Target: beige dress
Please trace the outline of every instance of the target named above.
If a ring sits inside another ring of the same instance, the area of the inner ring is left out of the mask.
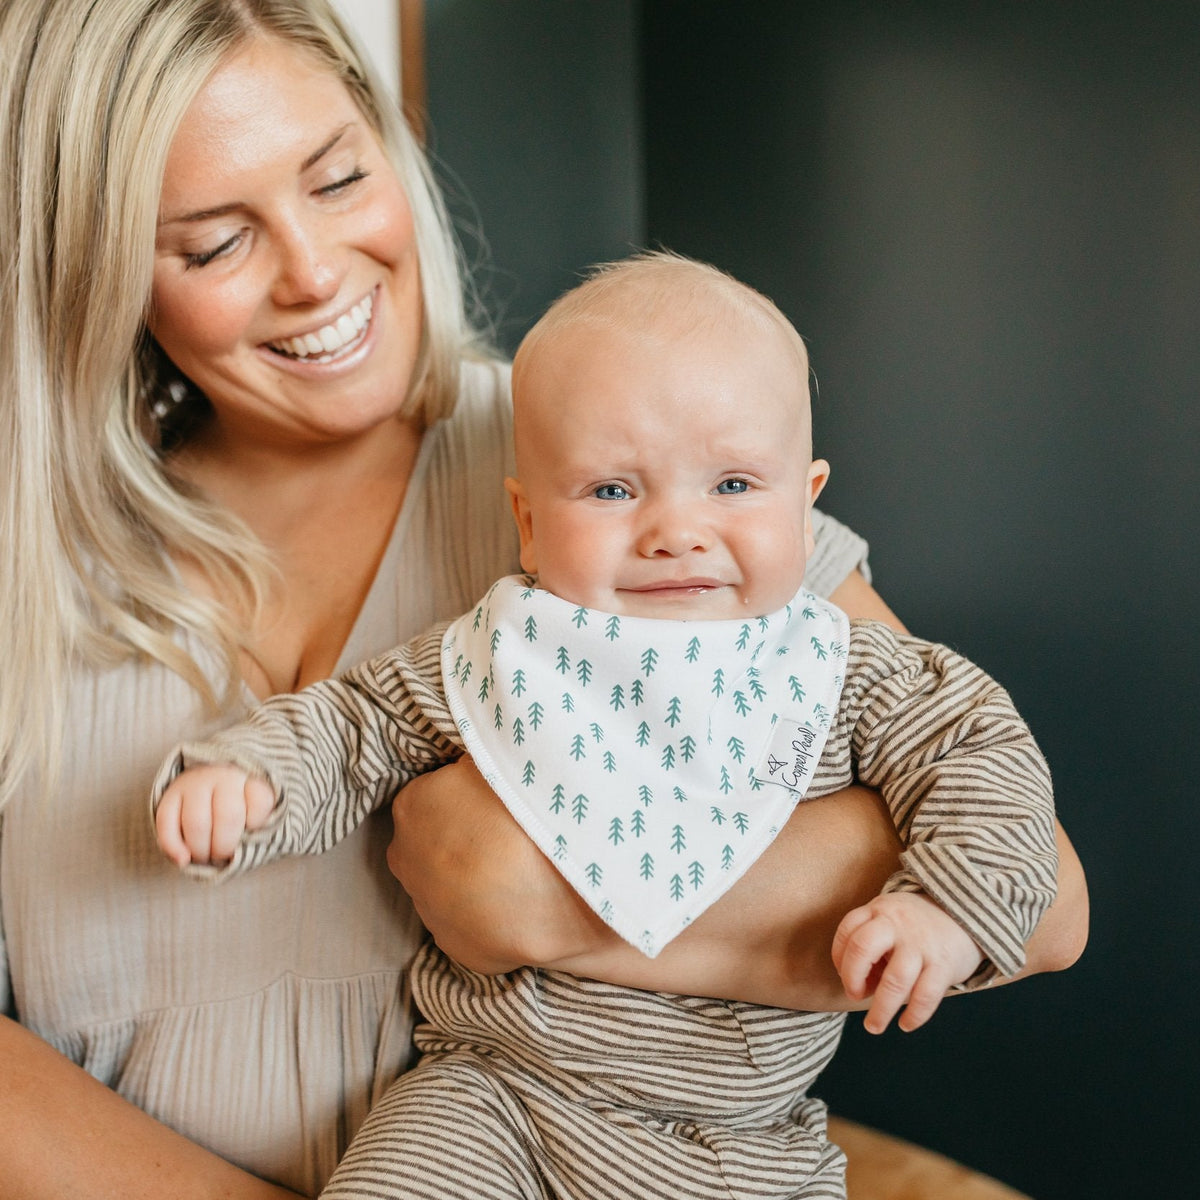
[[[385,852],[392,828],[385,808],[329,854],[282,861],[217,888],[198,886],[165,861],[156,849],[148,815],[147,789],[170,746],[206,729],[197,701],[180,680],[161,668],[128,665],[101,673],[81,672],[71,700],[70,753],[53,796],[32,787],[4,810],[0,836],[0,1006],[139,1107],[230,1160],[308,1195],[321,1189],[368,1110],[412,1059],[412,1021],[404,974],[423,934],[411,905],[387,870]],[[336,670],[341,671],[467,608],[497,576],[516,570],[516,540],[500,480],[511,471],[507,375],[503,367],[469,366],[458,411],[427,434],[391,543]],[[825,595],[865,558],[865,545],[845,528],[821,519],[807,586]]]

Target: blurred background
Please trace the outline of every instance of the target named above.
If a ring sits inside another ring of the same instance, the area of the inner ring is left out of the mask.
[[[1061,815],[1085,863],[1094,906],[1090,949],[1073,970],[944,1006],[928,1029],[871,1040],[854,1025],[819,1090],[836,1111],[958,1158],[1042,1200],[1197,1194],[1200,1055],[1194,859],[1200,823],[1191,777],[1200,728],[1194,681],[1200,669],[1200,470],[1200,6],[1168,0],[725,2],[702,0],[427,0],[423,7],[428,139],[500,342],[510,350],[536,315],[589,264],[656,243],[716,263],[770,295],[806,337],[820,388],[815,408],[816,449],[834,464],[823,506],[869,538],[876,586],[914,631],[954,644],[1007,683],[1053,766]]]

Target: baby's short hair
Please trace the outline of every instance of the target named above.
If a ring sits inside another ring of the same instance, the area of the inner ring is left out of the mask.
[[[808,359],[803,340],[785,316],[769,298],[715,266],[666,250],[646,250],[625,259],[594,266],[581,283],[559,297],[527,334],[516,354],[516,372],[545,337],[575,324],[596,324],[636,331],[662,327],[664,323],[681,331],[694,331],[708,322],[724,322],[739,317],[765,331],[772,330],[782,335],[793,350],[805,375],[808,370]]]

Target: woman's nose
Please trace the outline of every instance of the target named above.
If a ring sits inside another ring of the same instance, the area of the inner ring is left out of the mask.
[[[296,220],[280,230],[278,236],[278,262],[272,295],[277,303],[288,306],[320,303],[336,295],[341,284],[344,270],[336,242],[324,234],[319,223],[305,224]]]

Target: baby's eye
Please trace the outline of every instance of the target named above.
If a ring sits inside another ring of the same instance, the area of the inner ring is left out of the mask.
[[[746,480],[738,478],[732,478],[723,481],[717,485],[715,490],[717,494],[726,495],[732,495],[745,493],[750,490],[750,485]]]
[[[601,485],[596,488],[593,494],[597,499],[604,500],[622,500],[630,498],[630,494],[626,488],[619,484],[612,483]]]

